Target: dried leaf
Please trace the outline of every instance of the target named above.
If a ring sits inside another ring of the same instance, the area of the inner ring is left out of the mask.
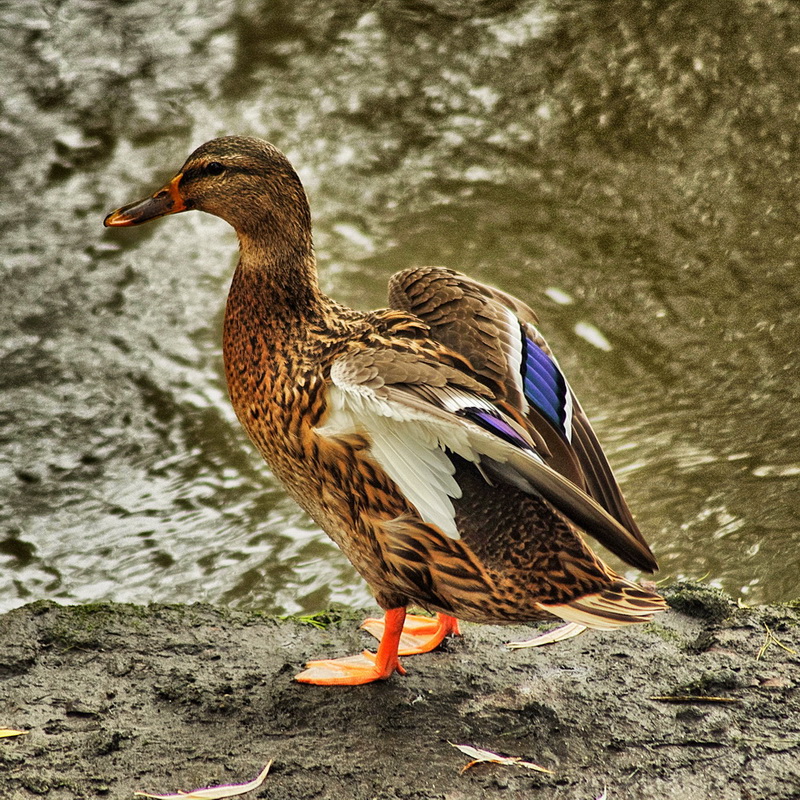
[[[478,763],[495,763],[510,766],[518,766],[544,773],[550,774],[554,774],[553,771],[531,762],[523,760],[518,757],[512,757],[502,756],[493,752],[468,745],[460,745],[451,743],[451,745],[466,755],[474,759],[462,769],[462,773],[471,767]]]
[[[569,623],[541,634],[529,640],[517,642],[510,642],[506,644],[507,648],[512,650],[519,649],[537,647],[563,641],[581,634],[587,630],[586,626],[576,623]]]
[[[24,735],[28,733],[27,731],[18,730],[14,729],[0,729],[0,738],[13,737],[20,735]]]
[[[164,795],[141,792],[135,792],[136,796],[151,798],[158,800],[220,800],[241,795],[259,788],[265,779],[273,762],[269,761],[259,775],[252,781],[242,784],[223,785],[194,790],[190,792],[179,792],[175,794],[168,794]]]

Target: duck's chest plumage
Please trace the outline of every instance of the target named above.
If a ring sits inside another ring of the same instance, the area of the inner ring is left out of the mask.
[[[226,320],[223,354],[230,397],[236,414],[249,436],[281,481],[295,494],[311,478],[304,467],[314,460],[315,450],[313,431],[325,410],[325,362],[330,354],[323,346],[299,348],[280,338],[271,338],[269,329],[244,331],[237,325]]]
[[[223,340],[223,355],[230,398],[238,418],[252,440],[278,477],[296,496],[313,478],[312,464],[318,459],[318,445],[314,431],[325,413],[327,376],[332,362],[345,347],[350,330],[357,325],[357,319],[337,320],[322,311],[293,313],[260,288],[258,282],[236,275],[226,307]]]
[[[391,519],[408,512],[410,508],[369,456],[369,442],[357,434],[331,437],[320,433],[327,417],[331,367],[338,357],[377,335],[367,315],[327,301],[310,314],[290,315],[285,305],[273,306],[269,299],[234,282],[228,301],[224,325],[223,352],[229,395],[237,417],[275,475],[291,495],[332,538],[358,570],[374,587],[381,584],[384,571],[374,523],[379,518]]]

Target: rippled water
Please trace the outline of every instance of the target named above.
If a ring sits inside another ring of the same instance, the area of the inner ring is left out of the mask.
[[[214,135],[237,132],[267,137],[289,154],[310,192],[323,287],[340,300],[364,308],[383,305],[388,275],[410,264],[443,263],[514,292],[532,304],[600,435],[666,577],[705,577],[749,601],[775,601],[798,596],[800,452],[797,427],[800,318],[798,251],[798,7],[792,3],[484,2],[242,2],[101,3],[71,1],[53,7],[21,3],[1,14],[0,143],[3,282],[0,297],[0,609],[43,597],[69,601],[213,601],[277,611],[315,610],[335,601],[366,605],[370,596],[339,552],[282,493],[240,432],[227,403],[219,353],[222,307],[235,256],[235,236],[221,221],[192,213],[133,230],[104,231],[103,213],[154,189],[175,172],[191,149]]]

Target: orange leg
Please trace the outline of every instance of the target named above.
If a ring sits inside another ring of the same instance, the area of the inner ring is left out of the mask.
[[[438,647],[448,634],[460,635],[458,620],[451,616],[439,612],[436,619],[415,615],[406,616],[399,642],[398,654],[403,656],[428,652]],[[389,611],[383,619],[368,619],[360,626],[381,641],[384,633],[389,623]]]
[[[359,655],[337,659],[313,661],[307,663],[304,671],[295,676],[296,681],[317,685],[357,685],[389,678],[395,671],[405,675],[405,670],[399,662],[398,655],[398,647],[407,613],[404,607],[387,610],[385,614],[385,628],[379,644],[377,655],[365,650]]]

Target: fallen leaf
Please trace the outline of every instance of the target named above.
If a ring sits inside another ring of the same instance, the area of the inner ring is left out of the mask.
[[[241,795],[259,788],[265,779],[273,762],[269,761],[259,775],[252,781],[242,784],[223,785],[194,790],[188,792],[180,792],[173,794],[152,794],[144,792],[135,792],[136,796],[151,798],[158,800],[217,800]]]
[[[554,774],[553,771],[536,764],[532,762],[526,761],[518,757],[512,757],[502,756],[496,753],[478,748],[468,745],[460,745],[451,743],[451,745],[466,755],[474,759],[461,770],[462,773],[471,767],[478,763],[495,763],[510,766],[518,766],[548,774]]]
[[[576,623],[569,623],[541,634],[529,640],[517,642],[510,642],[506,644],[506,648],[514,650],[517,649],[537,647],[563,641],[581,634],[587,630],[586,626]]]
[[[13,729],[0,729],[0,738],[12,737],[22,735],[29,733],[25,731]]]
[[[781,677],[773,677],[771,678],[767,678],[760,680],[760,686],[766,688],[790,688],[793,684],[788,679]]]

